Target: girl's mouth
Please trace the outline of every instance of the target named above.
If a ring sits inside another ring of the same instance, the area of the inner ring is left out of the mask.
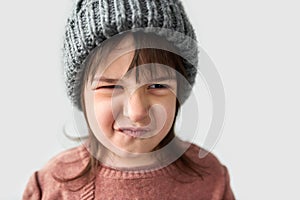
[[[117,129],[118,131],[123,133],[129,136],[136,138],[141,137],[148,133],[150,131],[149,129],[141,128],[135,128],[127,127],[125,128],[121,128]]]

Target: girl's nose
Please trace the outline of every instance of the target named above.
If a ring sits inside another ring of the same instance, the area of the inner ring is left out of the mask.
[[[128,96],[128,101],[124,108],[124,113],[132,122],[137,123],[142,123],[145,125],[144,123],[147,123],[149,111],[149,102],[147,98],[145,93],[143,92],[143,88],[138,88],[138,89]]]

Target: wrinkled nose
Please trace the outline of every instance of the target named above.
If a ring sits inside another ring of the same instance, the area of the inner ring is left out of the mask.
[[[128,117],[132,122],[137,123],[147,123],[149,113],[149,100],[148,100],[146,95],[142,88],[139,88],[131,94],[128,94],[127,102],[124,106],[124,115]]]

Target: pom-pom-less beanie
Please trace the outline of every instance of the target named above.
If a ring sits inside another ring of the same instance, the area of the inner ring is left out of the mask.
[[[81,75],[84,67],[83,63],[89,53],[107,39],[122,32],[138,29],[142,29],[149,32],[153,29],[155,33],[166,38],[170,42],[179,50],[181,55],[185,60],[184,64],[187,74],[187,80],[191,86],[194,83],[197,70],[198,58],[198,49],[196,41],[196,36],[193,28],[186,14],[181,2],[178,0],[77,0],[70,16],[67,21],[64,42],[63,51],[64,71],[67,94],[73,104],[82,111],[80,103],[80,87]]]

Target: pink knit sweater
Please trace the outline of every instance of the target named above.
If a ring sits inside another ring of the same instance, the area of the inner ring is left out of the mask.
[[[41,200],[56,200],[63,199],[70,200],[115,199],[181,199],[222,200],[233,200],[234,196],[230,187],[228,171],[210,152],[205,158],[200,159],[198,156],[199,150],[198,146],[192,144],[185,153],[196,162],[203,166],[209,166],[206,170],[209,174],[203,176],[203,180],[200,178],[193,178],[184,174],[177,169],[173,163],[164,168],[153,171],[143,172],[139,172],[121,171],[103,166],[99,170],[96,177],[92,181],[85,183],[80,179],[66,183],[57,182],[53,177],[53,175],[72,177],[78,174],[86,164],[89,158],[89,152],[82,146],[77,147],[63,152],[54,158],[43,168],[35,173],[31,176],[23,195],[23,200]],[[175,180],[171,177],[177,177],[179,181]]]

